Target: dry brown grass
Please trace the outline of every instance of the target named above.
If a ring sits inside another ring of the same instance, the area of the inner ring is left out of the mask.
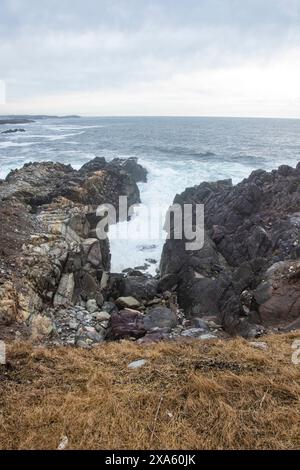
[[[67,348],[44,349],[22,344],[11,346],[9,352],[9,364],[4,368],[0,365],[0,449],[56,449],[62,437],[68,435],[69,449],[300,449],[300,367],[291,363],[292,343],[300,334],[279,335],[266,338],[269,348],[266,352],[254,349],[243,338],[230,341],[198,342],[181,344],[165,343],[144,347],[128,342],[107,344],[90,351]],[[130,362],[140,358],[148,359],[147,365],[137,370],[131,370],[127,367]]]

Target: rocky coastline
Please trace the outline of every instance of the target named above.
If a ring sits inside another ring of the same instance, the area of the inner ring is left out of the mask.
[[[119,196],[127,196],[129,205],[141,203],[137,182],[147,182],[147,171],[134,159],[116,159],[108,163],[102,158],[96,158],[75,171],[71,166],[52,162],[30,163],[18,170],[12,171],[0,185],[0,338],[9,341],[24,339],[50,344],[60,344],[89,348],[107,341],[129,339],[144,344],[165,340],[188,341],[196,338],[200,340],[219,338],[227,339],[237,334],[250,339],[271,332],[289,331],[300,327],[300,163],[295,169],[285,165],[271,172],[257,170],[235,187],[230,180],[201,184],[187,189],[173,200],[177,204],[205,204],[205,243],[201,250],[189,252],[185,250],[185,240],[174,240],[172,224],[162,254],[159,273],[155,277],[130,269],[125,273],[111,273],[109,240],[98,240],[95,228],[100,219],[97,213],[97,206],[109,203],[117,206]]]

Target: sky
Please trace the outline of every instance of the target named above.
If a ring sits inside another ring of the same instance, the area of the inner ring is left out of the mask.
[[[0,114],[42,113],[47,114],[74,114],[105,116],[159,115],[168,116],[235,116],[300,118],[300,0],[46,0],[0,0]]]

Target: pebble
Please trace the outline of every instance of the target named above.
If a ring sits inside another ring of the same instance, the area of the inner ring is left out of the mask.
[[[201,328],[193,328],[186,330],[182,331],[181,335],[185,337],[197,338],[201,336],[202,334],[202,337],[205,330]]]
[[[147,362],[146,360],[142,359],[140,360],[138,360],[133,362],[128,365],[128,368],[133,369],[137,369],[144,366]]]
[[[201,341],[202,340],[206,340],[215,339],[218,337],[215,335],[211,334],[207,333],[209,334],[204,334],[200,336]]]
[[[68,445],[69,441],[67,436],[64,436],[61,441],[58,447],[58,450],[62,450],[66,449],[66,448]]]
[[[78,322],[74,321],[76,320],[71,320],[69,323],[69,328],[73,330],[76,330],[77,329],[79,325]]]
[[[257,349],[264,350],[268,350],[268,344],[264,342],[250,342],[249,345]]]
[[[90,300],[88,300],[86,304],[86,307],[89,313],[91,313],[91,314],[96,312],[99,308],[97,304],[96,300],[92,299]]]
[[[109,321],[111,317],[112,316],[108,313],[104,311],[100,312],[96,312],[94,315],[94,318],[98,321],[102,322],[103,321]]]

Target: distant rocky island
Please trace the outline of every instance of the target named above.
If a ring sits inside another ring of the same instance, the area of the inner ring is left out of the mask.
[[[63,344],[86,348],[108,341],[128,339],[142,343],[169,341],[206,340],[240,335],[246,338],[254,338],[270,332],[290,331],[300,327],[300,238],[300,163],[294,168],[284,165],[271,172],[257,170],[235,187],[230,180],[201,183],[177,195],[174,202],[178,204],[205,204],[205,243],[201,250],[189,252],[185,250],[185,240],[175,240],[170,226],[170,235],[164,246],[158,276],[151,276],[138,270],[129,269],[122,273],[111,273],[109,240],[98,240],[95,228],[100,219],[95,210],[102,202],[117,205],[119,196],[127,196],[129,205],[140,203],[139,181],[147,181],[147,171],[134,159],[118,159],[108,162],[103,158],[95,158],[76,171],[69,165],[50,162],[30,163],[18,170],[12,171],[0,185],[0,221],[2,229],[0,235],[0,339],[12,340],[17,331],[19,336],[49,344]]]
[[[26,124],[36,122],[32,119],[24,118],[1,118],[0,121],[0,125],[4,125],[9,124],[14,125],[22,124]]]
[[[9,124],[13,125],[24,124],[28,124],[33,123],[38,120],[47,119],[64,119],[75,118],[79,118],[81,117],[76,115],[62,116],[40,115],[20,115],[16,116],[0,116],[0,125],[4,125]]]
[[[7,134],[22,133],[26,132],[25,129],[20,128],[18,129],[9,129],[5,131],[2,131],[1,134]]]

